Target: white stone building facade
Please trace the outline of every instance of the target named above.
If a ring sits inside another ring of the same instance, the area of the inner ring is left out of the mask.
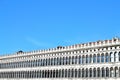
[[[120,39],[118,38],[114,38],[110,40],[100,40],[95,42],[91,42],[82,44],[77,44],[69,46],[62,47],[60,46],[56,48],[51,49],[34,51],[30,52],[25,52],[19,51],[18,53],[10,55],[2,56],[0,56],[0,80],[109,80],[120,80]]]

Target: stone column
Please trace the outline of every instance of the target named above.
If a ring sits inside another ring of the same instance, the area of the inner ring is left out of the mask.
[[[102,69],[100,67],[100,79],[102,76]]]
[[[109,78],[111,73],[110,71],[110,67],[109,69]]]

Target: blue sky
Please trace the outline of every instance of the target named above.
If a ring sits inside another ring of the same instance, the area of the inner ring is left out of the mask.
[[[120,0],[0,0],[0,54],[2,55],[12,53],[14,53],[20,50],[27,51],[43,49],[52,48],[57,46],[60,45],[64,46],[79,43],[89,42],[99,40],[110,39],[115,36],[116,36],[120,37]]]

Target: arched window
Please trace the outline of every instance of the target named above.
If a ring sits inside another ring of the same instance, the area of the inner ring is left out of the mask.
[[[42,78],[44,78],[44,70],[42,70]],[[35,72],[32,72],[32,79],[33,77],[33,73]],[[52,75],[52,74],[51,73],[51,75]]]
[[[110,54],[110,62],[114,62],[114,56],[112,52]]]
[[[106,77],[109,77],[109,68],[107,66],[106,71]]]
[[[82,77],[84,77],[84,69],[82,69]]]
[[[93,77],[96,77],[96,68],[94,68],[93,71]]]
[[[62,58],[60,56],[59,62],[60,60],[59,65],[62,65]]]
[[[97,54],[97,63],[100,63],[100,54]]]
[[[56,78],[58,78],[59,74],[58,76],[59,73],[57,69],[56,72]]]
[[[55,57],[54,60],[54,64],[55,66],[57,62],[55,61],[57,61]]]
[[[45,78],[47,78],[48,73],[46,69],[45,72]],[[54,75],[55,71],[54,70],[53,74],[55,78],[55,73]]]
[[[90,58],[89,63],[92,63],[92,55],[90,55],[90,56],[89,60]]]
[[[97,77],[100,77],[100,68],[97,68]]]
[[[51,69],[50,72],[50,78],[54,78],[51,76],[53,75],[53,71]],[[42,75],[43,75],[43,74],[42,73]]]
[[[84,64],[85,58],[84,54],[82,57],[82,64]]]
[[[59,65],[60,61],[58,56],[57,59],[57,65]]]
[[[72,58],[72,64],[74,64],[75,59],[73,55]]]
[[[78,62],[78,59],[76,55],[75,57],[75,64],[79,63]]]
[[[89,71],[89,77],[92,77],[92,68],[90,68]]]
[[[51,66],[53,66],[53,58],[51,58]]]
[[[48,69],[48,74],[47,78],[51,78],[50,77],[49,74],[50,76],[50,71]],[[39,77],[41,74],[42,73],[39,73]]]
[[[51,62],[50,64],[51,60],[49,57],[48,61],[48,65],[51,65]]]
[[[110,77],[114,77],[114,71],[112,67],[110,69]]]
[[[81,56],[79,56],[79,64],[81,64]]]
[[[115,77],[118,77],[119,75],[119,71],[117,67],[115,67]]]
[[[86,57],[86,63],[88,63],[89,59],[87,54]]]
[[[46,59],[44,59],[44,66],[46,66]],[[37,65],[37,62],[36,63]]]
[[[65,57],[63,57],[63,65],[65,65],[66,61],[65,62]]]
[[[70,58],[66,57],[66,65],[70,64],[69,63],[69,59]]]
[[[61,78],[61,70],[59,70],[59,78]]]
[[[74,69],[72,69],[71,74],[72,79],[74,77],[74,73],[75,73]]]
[[[62,78],[64,78],[64,69],[62,69]]]
[[[109,62],[109,58],[108,53],[106,53],[105,58],[105,62]]]
[[[68,64],[67,63],[67,57],[64,57],[64,65]]]
[[[71,63],[71,56],[69,56],[69,66]]]
[[[88,77],[88,67],[86,70],[86,77]]]
[[[68,73],[68,78],[72,77],[70,76],[71,74],[71,70],[69,68]]]
[[[55,70],[53,70],[53,78],[55,78]]]
[[[114,54],[114,62],[117,62],[118,56],[116,51]]]
[[[45,64],[47,67],[48,62],[46,58],[46,64]]]
[[[96,63],[96,55],[94,53],[93,58],[93,63]]]
[[[69,77],[68,76],[68,74],[67,76],[68,72],[66,68],[65,70],[65,78]]]
[[[81,77],[81,69],[79,69],[78,72],[78,77]]]
[[[101,62],[104,62],[104,54],[102,52],[101,57]]]
[[[103,67],[102,70],[102,77],[105,77],[105,71]]]
[[[44,58],[43,61],[43,65],[44,67],[46,63],[44,62],[46,62]],[[35,62],[35,64],[36,64],[36,63]]]
[[[79,77],[78,76],[78,72],[76,68],[75,70],[75,78]]]

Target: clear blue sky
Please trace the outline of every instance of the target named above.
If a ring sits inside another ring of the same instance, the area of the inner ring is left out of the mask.
[[[59,45],[69,45],[78,43],[94,41],[99,40],[110,39],[115,36],[119,36],[120,38],[120,0],[0,0],[0,53],[1,55],[6,54],[17,52],[19,50],[27,51],[43,49],[51,48],[55,47]]]

